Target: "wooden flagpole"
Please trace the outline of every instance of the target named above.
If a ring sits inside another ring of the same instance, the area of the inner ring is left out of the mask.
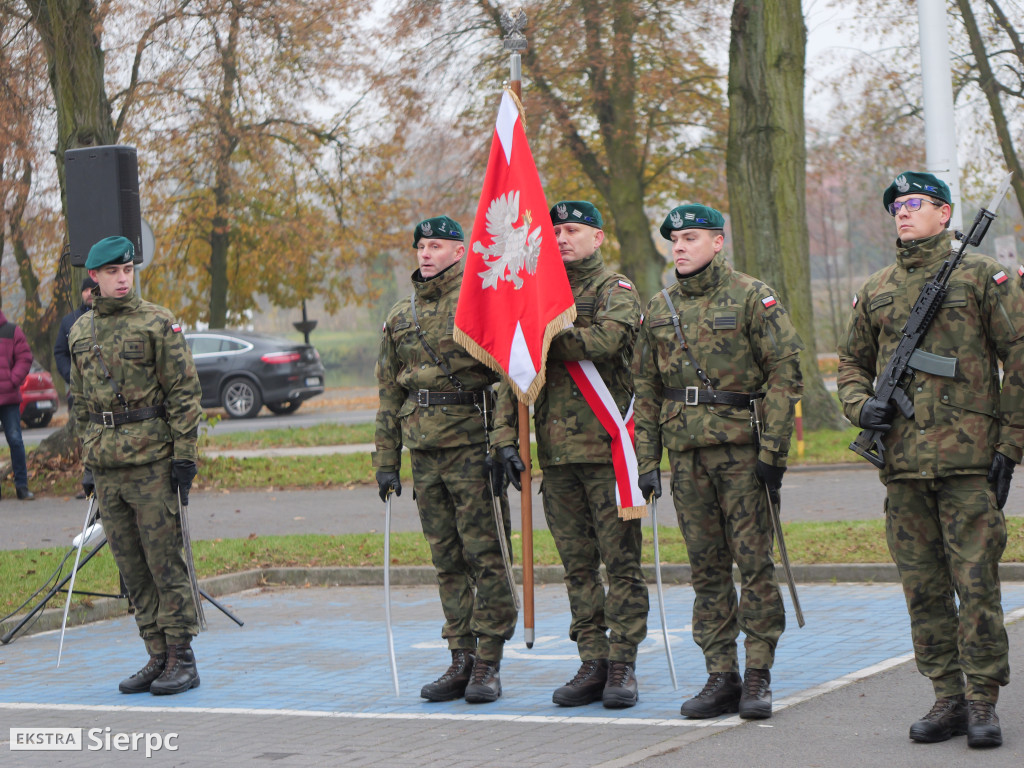
[[[521,476],[522,561],[523,583],[523,610],[525,643],[528,649],[533,647],[535,637],[534,620],[533,526],[532,521],[532,472],[530,448],[529,411],[528,405],[518,401],[518,433],[520,457],[525,468]],[[522,31],[526,27],[527,18],[525,12],[520,8],[511,13],[503,12],[501,22],[507,34],[503,40],[503,47],[510,52],[510,75],[509,88],[518,100],[522,103],[521,76],[521,57],[519,52],[527,48],[527,40]]]

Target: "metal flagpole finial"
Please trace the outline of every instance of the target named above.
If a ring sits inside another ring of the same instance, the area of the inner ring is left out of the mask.
[[[527,49],[528,43],[523,31],[527,25],[527,17],[524,10],[520,7],[512,11],[502,11],[500,22],[507,35],[503,39],[503,48],[510,52],[519,52]]]
[[[514,82],[522,81],[520,52],[528,49],[528,41],[523,33],[528,21],[524,10],[520,7],[512,11],[502,11],[500,22],[507,35],[503,39],[503,48],[510,53],[510,80]]]

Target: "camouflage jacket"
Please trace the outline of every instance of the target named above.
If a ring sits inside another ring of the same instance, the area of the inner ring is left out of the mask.
[[[454,447],[485,443],[486,438],[481,410],[474,404],[417,406],[415,397],[418,390],[453,392],[458,390],[423,347],[412,317],[410,297],[396,303],[389,313],[383,327],[376,373],[379,385],[380,404],[376,419],[374,467],[397,470],[400,466],[402,445],[412,450]],[[418,269],[412,283],[417,315],[426,342],[461,383],[464,391],[479,391],[499,382],[500,376],[474,358],[453,339],[454,319],[463,272],[462,260],[427,281],[420,280]],[[515,442],[514,426],[492,423],[491,438],[494,447]]]
[[[133,293],[123,298],[95,297],[93,309],[77,320],[68,338],[72,358],[71,383],[78,434],[83,444],[84,463],[90,467],[104,469],[147,464],[169,457],[196,461],[198,425],[202,414],[200,405],[201,387],[190,350],[178,324],[169,310],[143,300]],[[91,422],[88,414],[124,411],[93,351],[93,323],[94,319],[96,340],[105,364],[131,410],[163,404],[167,415],[109,427]]]
[[[950,279],[947,295],[919,348],[927,352],[959,359],[955,379],[918,372],[905,390],[914,404],[915,415],[910,421],[897,412],[893,427],[884,438],[886,462],[881,479],[919,479],[961,474],[987,474],[995,449],[1020,463],[1024,446],[1024,293],[1016,280],[1004,274],[1003,267],[990,257],[968,252]],[[945,233],[905,245],[899,240],[896,262],[872,275],[856,295],[849,325],[839,345],[838,387],[845,414],[857,426],[863,403],[873,394],[873,383],[895,351],[912,307],[925,283],[932,278],[951,251],[951,234]],[[1004,368],[1001,384],[999,372],[999,360]]]
[[[680,327],[694,357],[717,390],[741,393],[765,392],[763,406],[764,421],[758,458],[775,466],[785,466],[794,422],[795,405],[804,391],[798,353],[804,348],[790,318],[769,286],[743,273],[736,272],[719,253],[701,273],[677,280],[668,290],[680,319]],[[723,444],[749,444],[755,442],[749,406],[689,404],[663,397],[663,386],[679,389],[704,386],[678,341],[672,320],[672,313],[660,291],[648,303],[633,364],[633,378],[636,391],[635,434],[639,473],[650,471],[659,467],[663,448],[678,451]]]
[[[534,405],[535,431],[538,449],[538,462],[541,468],[577,463],[611,463],[611,437],[603,427],[573,381],[563,362],[588,360],[594,363],[624,417],[632,398],[632,385],[629,367],[640,318],[640,304],[633,284],[623,276],[608,270],[598,252],[591,257],[565,265],[578,314],[573,327],[558,334],[551,340],[546,365],[546,383]]]

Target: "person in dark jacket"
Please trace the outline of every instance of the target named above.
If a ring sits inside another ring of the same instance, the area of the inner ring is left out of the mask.
[[[9,321],[0,310],[0,419],[10,451],[17,497],[22,500],[31,500],[35,497],[28,487],[26,456],[20,422],[21,386],[28,374],[33,360],[33,356],[24,333],[20,327]]]
[[[81,286],[81,305],[63,317],[54,345],[53,351],[58,371],[68,386],[69,411],[71,407],[70,398],[71,357],[68,341],[68,337],[72,327],[76,321],[92,307],[93,299],[93,290],[98,284],[90,277],[86,276],[83,280]]]

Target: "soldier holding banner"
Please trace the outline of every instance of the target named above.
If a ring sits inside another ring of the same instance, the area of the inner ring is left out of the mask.
[[[574,678],[553,692],[553,701],[563,706],[578,706],[601,700],[606,708],[631,707],[639,700],[635,667],[638,644],[647,636],[648,590],[640,567],[642,499],[630,497],[625,489],[629,479],[616,474],[612,453],[632,448],[623,425],[629,419],[632,394],[629,365],[640,319],[640,303],[630,281],[606,268],[599,250],[604,238],[602,216],[593,204],[583,201],[561,201],[550,209],[551,221],[575,301],[577,316],[574,325],[552,337],[546,364],[546,384],[534,404],[538,460],[544,476],[541,488],[546,520],[563,563],[572,616],[569,637],[576,642],[582,663]],[[608,579],[607,595],[598,570],[603,561]]]
[[[377,415],[373,463],[382,501],[390,492],[401,495],[399,472],[403,445],[409,449],[415,498],[437,576],[445,622],[441,633],[451,652],[452,664],[437,680],[422,687],[421,697],[435,702],[462,698],[471,703],[494,702],[501,694],[500,667],[504,643],[513,636],[518,614],[504,564],[489,484],[496,488],[506,542],[510,539],[511,523],[503,483],[504,465],[488,458],[488,430],[495,452],[521,472],[523,468],[516,452],[514,426],[493,420],[494,393],[490,387],[500,380],[498,374],[472,357],[453,338],[454,316],[463,274],[465,247],[462,227],[445,215],[420,221],[412,233],[419,268],[412,275],[412,295],[396,303],[385,320],[376,372],[381,402]]]
[[[632,368],[636,395],[635,440],[643,497],[661,497],[660,465],[663,448],[668,450],[672,476],[672,496],[689,555],[695,598],[692,623],[694,639],[703,651],[709,678],[701,693],[682,704],[681,715],[706,719],[737,710],[744,719],[771,717],[770,673],[777,644],[785,626],[785,612],[772,560],[772,531],[765,489],[776,494],[780,488],[794,422],[794,409],[803,389],[798,357],[802,346],[790,318],[768,285],[732,269],[721,253],[724,241],[722,213],[703,205],[691,204],[672,209],[659,230],[670,242],[677,280],[648,303]],[[751,402],[763,398],[764,423],[759,446],[751,422]],[[740,679],[736,642],[740,629],[745,633],[745,675]],[[741,582],[739,601],[732,577],[733,562],[738,566]]]
[[[186,507],[196,467],[201,388],[195,365],[181,328],[169,310],[141,299],[134,291],[134,247],[128,238],[116,236],[103,239],[91,247],[85,266],[95,283],[93,307],[72,326],[68,340],[71,356],[71,388],[76,425],[83,448],[83,462],[93,473],[82,480],[87,493],[94,489],[101,509],[104,533],[135,608],[135,619],[151,659],[141,670],[119,683],[121,693],[177,694],[200,685],[191,639],[198,633],[197,612],[184,553],[178,496]]]

